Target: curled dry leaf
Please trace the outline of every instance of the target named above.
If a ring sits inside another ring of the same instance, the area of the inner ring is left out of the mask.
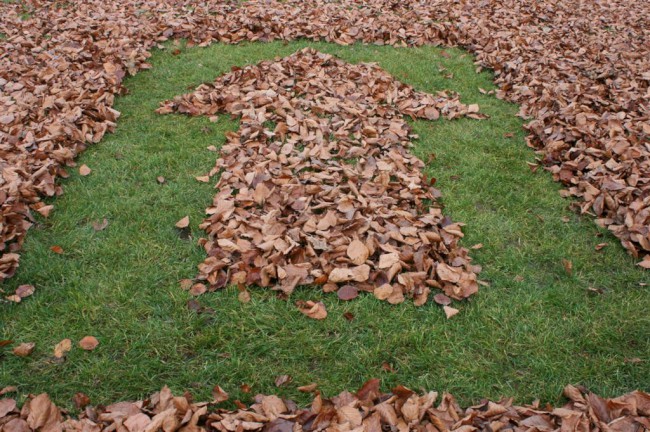
[[[91,401],[89,397],[85,394],[81,392],[77,392],[73,397],[73,402],[76,408],[80,410],[84,409],[87,406],[91,403]]]
[[[301,386],[300,386],[296,389],[301,392],[308,393],[315,391],[318,387],[318,384],[316,383],[312,383],[307,385]]]
[[[94,230],[97,231],[102,231],[107,228],[107,227],[109,223],[107,219],[105,218],[101,221],[93,221],[92,224]]]
[[[57,254],[64,254],[64,251],[62,247],[57,245],[53,245],[55,246],[51,246],[50,249],[51,251]]]
[[[15,295],[16,295],[22,299],[32,295],[35,291],[35,287],[32,285],[23,284],[25,285],[20,285],[16,290]]]
[[[229,395],[219,386],[217,385],[213,387],[212,393],[213,399],[212,403],[217,404],[229,400]]]
[[[280,387],[291,382],[294,379],[289,375],[281,375],[277,377],[276,376],[275,383],[276,387]]]
[[[190,216],[186,216],[181,219],[175,224],[176,228],[181,229],[187,228],[188,227],[190,222],[189,217]]]
[[[13,348],[13,354],[20,357],[26,357],[30,355],[31,355],[35,348],[36,343],[32,342],[28,342],[26,343],[22,343],[19,345]]]
[[[83,176],[88,176],[92,171],[88,166],[84,164],[79,169],[79,174]]]
[[[86,336],[79,341],[79,345],[83,350],[90,351],[94,350],[99,344],[99,341],[93,336]]]
[[[304,301],[297,301],[297,307],[299,308],[300,312],[312,319],[321,320],[325,319],[327,316],[327,312],[325,306],[322,302]]]
[[[72,341],[69,339],[64,339],[57,344],[54,349],[54,357],[60,359],[64,357],[66,353],[70,351],[72,347]]]
[[[443,308],[445,314],[447,318],[448,319],[449,319],[459,313],[459,310],[455,308],[448,306],[444,305]]]

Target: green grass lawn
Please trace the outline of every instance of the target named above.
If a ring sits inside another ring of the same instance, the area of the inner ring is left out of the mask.
[[[359,386],[368,378],[381,377],[385,389],[396,384],[455,393],[463,405],[486,397],[515,396],[519,402],[558,401],[564,384],[579,383],[607,397],[636,389],[650,390],[650,290],[640,284],[650,280],[612,236],[568,210],[570,202],[558,196],[559,187],[543,169],[532,174],[526,164],[535,154],[525,146],[517,107],[478,92],[493,89],[490,73],[476,74],[471,56],[459,50],[432,48],[401,49],[369,46],[342,47],[326,44],[297,42],[182,49],[180,55],[172,55],[172,46],[153,55],[153,69],[126,80],[130,95],[117,99],[116,108],[123,113],[116,131],[79,158],[94,171],[84,178],[71,168],[71,178],[63,181],[65,194],[55,200],[55,212],[30,232],[17,276],[6,283],[8,288],[27,283],[37,286],[36,294],[20,305],[0,304],[0,338],[38,344],[30,358],[16,358],[9,347],[0,348],[0,385],[18,385],[21,395],[48,391],[56,402],[69,407],[74,392],[86,392],[95,404],[145,396],[167,384],[176,392],[190,390],[198,400],[209,398],[211,387],[218,383],[235,398],[249,403],[255,393],[275,393],[306,403],[309,398],[294,388],[316,381],[327,396]],[[217,155],[205,147],[223,144],[225,132],[237,129],[237,122],[222,115],[215,124],[204,118],[154,114],[159,102],[186,92],[235,66],[290,54],[307,45],[352,62],[375,61],[401,80],[427,92],[448,89],[460,92],[464,103],[478,103],[490,120],[418,121],[412,124],[420,137],[414,150],[427,164],[427,174],[438,179],[447,216],[466,223],[464,245],[485,244],[471,254],[484,269],[480,277],[491,284],[468,302],[455,303],[462,313],[447,321],[436,304],[417,308],[407,302],[394,307],[367,294],[349,303],[308,287],[297,290],[289,302],[278,300],[270,290],[252,289],[252,302],[240,304],[235,288],[199,297],[200,304],[213,308],[215,314],[198,314],[188,309],[189,294],[180,289],[178,279],[192,278],[205,253],[195,243],[203,234],[197,227],[214,193],[212,186],[193,179],[211,170]],[[322,323],[302,316],[293,304],[296,299],[323,299],[330,315]],[[71,338],[75,345],[64,363],[52,360],[53,346],[64,338]],[[173,225],[186,214],[191,217],[192,239],[181,238]],[[94,352],[81,351],[75,343],[85,335],[96,335],[101,344]],[[291,374],[294,382],[277,390],[274,385],[276,375]],[[110,222],[106,230],[95,232],[91,222],[105,218]],[[573,274],[565,273],[563,259],[573,262]],[[59,244],[66,253],[57,256],[49,248]],[[249,395],[239,391],[244,382],[253,388]],[[356,317],[350,322],[342,316],[348,311]],[[608,243],[602,251],[595,251],[596,244]],[[166,177],[166,184],[156,182],[158,175]]]

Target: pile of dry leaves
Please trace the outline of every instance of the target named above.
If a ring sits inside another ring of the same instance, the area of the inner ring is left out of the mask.
[[[97,0],[57,2],[26,1],[0,3],[0,168],[0,280],[14,274],[26,231],[33,222],[31,210],[47,216],[53,208],[39,200],[62,192],[54,179],[67,176],[66,167],[74,165],[73,158],[89,144],[99,141],[105,132],[113,129],[119,114],[111,107],[125,75],[150,66],[146,62],[151,47],[169,38],[187,37],[193,44],[303,38],[346,44],[358,41],[377,44],[406,45],[441,44],[465,46],[477,55],[479,63],[495,70],[501,97],[521,104],[521,115],[533,117],[529,125],[531,145],[540,148],[541,160],[559,180],[568,185],[567,193],[582,198],[581,212],[594,214],[600,224],[608,227],[634,256],[650,252],[650,22],[650,3],[631,0],[601,2],[564,0],[489,0],[474,2],[444,0],[403,2],[394,0],[346,1],[303,0],[215,1],[198,2],[177,0],[105,2]],[[650,268],[650,258],[640,264]]]
[[[235,431],[293,432],[298,431],[419,431],[433,432],[514,431],[548,432],[557,430],[583,432],[595,431],[636,432],[650,429],[650,395],[638,391],[613,399],[604,399],[583,389],[567,386],[563,392],[570,401],[563,407],[540,406],[539,402],[517,407],[510,398],[496,402],[486,401],[463,410],[451,395],[445,393],[439,400],[436,391],[420,395],[400,385],[389,394],[383,394],[379,388],[379,380],[369,380],[357,393],[344,392],[330,399],[323,398],[319,391],[314,391],[315,396],[310,408],[298,408],[294,402],[274,396],[256,395],[254,404],[248,407],[238,401],[234,403],[240,408],[232,412],[214,406],[228,399],[228,395],[217,385],[213,392],[213,403],[194,403],[190,395],[174,396],[167,387],[143,401],[117,403],[107,406],[91,407],[87,396],[80,393],[75,396],[74,403],[82,410],[78,419],[71,418],[53,404],[47,394],[31,396],[20,410],[14,399],[0,399],[0,432],[59,431],[82,431],[86,432],[115,431],[129,432],[144,431],[153,432],[161,430],[166,432]]]
[[[289,57],[239,69],[218,78],[214,84],[200,86],[195,92],[164,103],[158,113],[174,112],[212,116],[223,111],[242,118],[240,131],[231,133],[210,176],[219,174],[218,192],[202,226],[211,237],[203,242],[209,257],[199,266],[201,280],[206,281],[210,291],[232,284],[272,286],[288,295],[299,285],[321,283],[325,292],[335,292],[345,301],[356,297],[359,291],[373,292],[376,297],[396,305],[409,296],[418,305],[426,303],[431,287],[443,290],[447,296],[461,300],[478,291],[477,266],[471,266],[466,250],[457,244],[462,235],[460,225],[443,217],[439,208],[429,206],[440,194],[422,175],[423,162],[408,152],[411,134],[403,115],[432,119],[477,116],[478,106],[463,106],[455,95],[421,93],[397,81],[375,65],[352,65],[307,48]]]

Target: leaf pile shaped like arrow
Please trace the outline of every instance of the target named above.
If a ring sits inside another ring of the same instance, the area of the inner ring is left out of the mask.
[[[0,2],[0,151],[0,280],[13,276],[26,233],[33,222],[32,210],[47,216],[53,208],[40,201],[42,197],[58,195],[63,191],[55,179],[69,176],[65,167],[74,165],[75,156],[114,128],[119,113],[111,108],[125,76],[150,67],[147,61],[151,47],[170,38],[187,38],[191,45],[298,39],[323,40],[345,45],[357,42],[396,46],[437,45],[465,46],[476,55],[480,65],[494,69],[499,96],[521,105],[520,115],[529,118],[529,145],[539,149],[540,160],[567,189],[564,193],[581,198],[578,211],[595,216],[598,223],[613,232],[634,257],[650,253],[650,24],[650,3],[646,1],[577,2],[568,0],[490,0],[469,3],[446,0],[419,2],[384,0],[326,2],[322,0],[262,0],[245,2],[170,0],[109,2],[91,0],[80,2]],[[650,268],[649,259],[641,267]]]
[[[444,217],[435,203],[440,194],[422,175],[423,162],[409,152],[412,135],[404,117],[438,119],[464,116],[479,117],[478,106],[464,106],[456,96],[443,92],[433,95],[419,92],[395,79],[374,64],[354,65],[308,48],[277,61],[267,61],[228,73],[211,84],[201,85],[195,92],[165,103],[157,112],[212,116],[223,111],[242,118],[239,132],[230,134],[211,176],[221,173],[212,206],[207,209],[208,218],[200,225],[210,236],[202,242],[209,257],[199,267],[199,279],[207,281],[211,291],[232,283],[274,287],[289,295],[297,285],[322,284],[325,292],[339,291],[339,297],[349,300],[359,291],[368,291],[393,304],[412,298],[418,306],[426,302],[432,287],[443,291],[450,297],[463,300],[478,291],[477,266],[471,265],[467,249],[458,246],[462,226]]]

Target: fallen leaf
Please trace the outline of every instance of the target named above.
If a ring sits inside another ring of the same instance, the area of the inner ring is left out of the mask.
[[[439,293],[433,296],[433,298],[436,303],[445,306],[451,305],[452,301],[449,297],[444,294],[440,293]]]
[[[355,287],[351,285],[345,285],[337,291],[338,299],[346,301],[354,299],[359,296],[358,295],[358,289]]]
[[[317,383],[312,383],[310,384],[298,387],[297,390],[301,392],[308,393],[314,392],[317,389],[318,385]]]
[[[213,387],[212,393],[213,399],[212,403],[217,404],[229,400],[229,395],[219,386],[217,385]]]
[[[565,272],[569,275],[571,275],[573,271],[573,264],[571,261],[564,259],[563,258],[562,262]]]
[[[83,350],[90,351],[94,350],[99,344],[99,341],[93,336],[86,336],[80,340],[79,345]]]
[[[159,184],[165,184],[166,182],[166,181],[165,177],[162,176],[158,176],[156,179]]]
[[[363,264],[367,260],[369,256],[369,251],[363,242],[355,239],[348,246],[347,250],[347,254],[350,259],[354,264],[359,265]]]
[[[107,219],[105,218],[101,221],[93,221],[92,224],[94,230],[97,231],[102,231],[107,228],[107,227],[109,223]]]
[[[183,229],[188,227],[190,222],[189,217],[190,216],[185,216],[176,223],[175,226],[179,229]]]
[[[88,166],[84,164],[79,168],[79,174],[82,176],[88,176],[92,171]]]
[[[276,387],[280,387],[291,382],[293,380],[291,376],[289,375],[281,375],[277,377],[276,376],[275,383]]]
[[[20,357],[26,357],[30,355],[31,355],[35,348],[36,343],[31,342],[27,342],[29,343],[22,343],[14,348],[13,350],[13,354]]]
[[[55,346],[54,351],[54,357],[58,358],[60,359],[64,357],[66,353],[70,351],[72,347],[72,341],[69,339],[64,339],[61,341]]]
[[[31,296],[35,291],[35,287],[32,285],[23,284],[25,285],[19,285],[15,292],[15,294],[21,298],[22,299]]]
[[[305,301],[298,301],[297,305],[301,313],[302,313],[310,318],[318,320],[324,320],[327,316],[327,312],[325,306],[322,302]]]
[[[455,315],[459,313],[459,310],[449,306],[443,306],[443,310],[448,320],[449,319]]]
[[[57,254],[63,254],[64,252],[63,248],[57,245],[53,246],[51,246],[50,249],[53,252]]]
[[[78,410],[82,410],[83,409],[91,403],[91,400],[86,394],[79,392],[73,396],[73,402],[75,406]]]

